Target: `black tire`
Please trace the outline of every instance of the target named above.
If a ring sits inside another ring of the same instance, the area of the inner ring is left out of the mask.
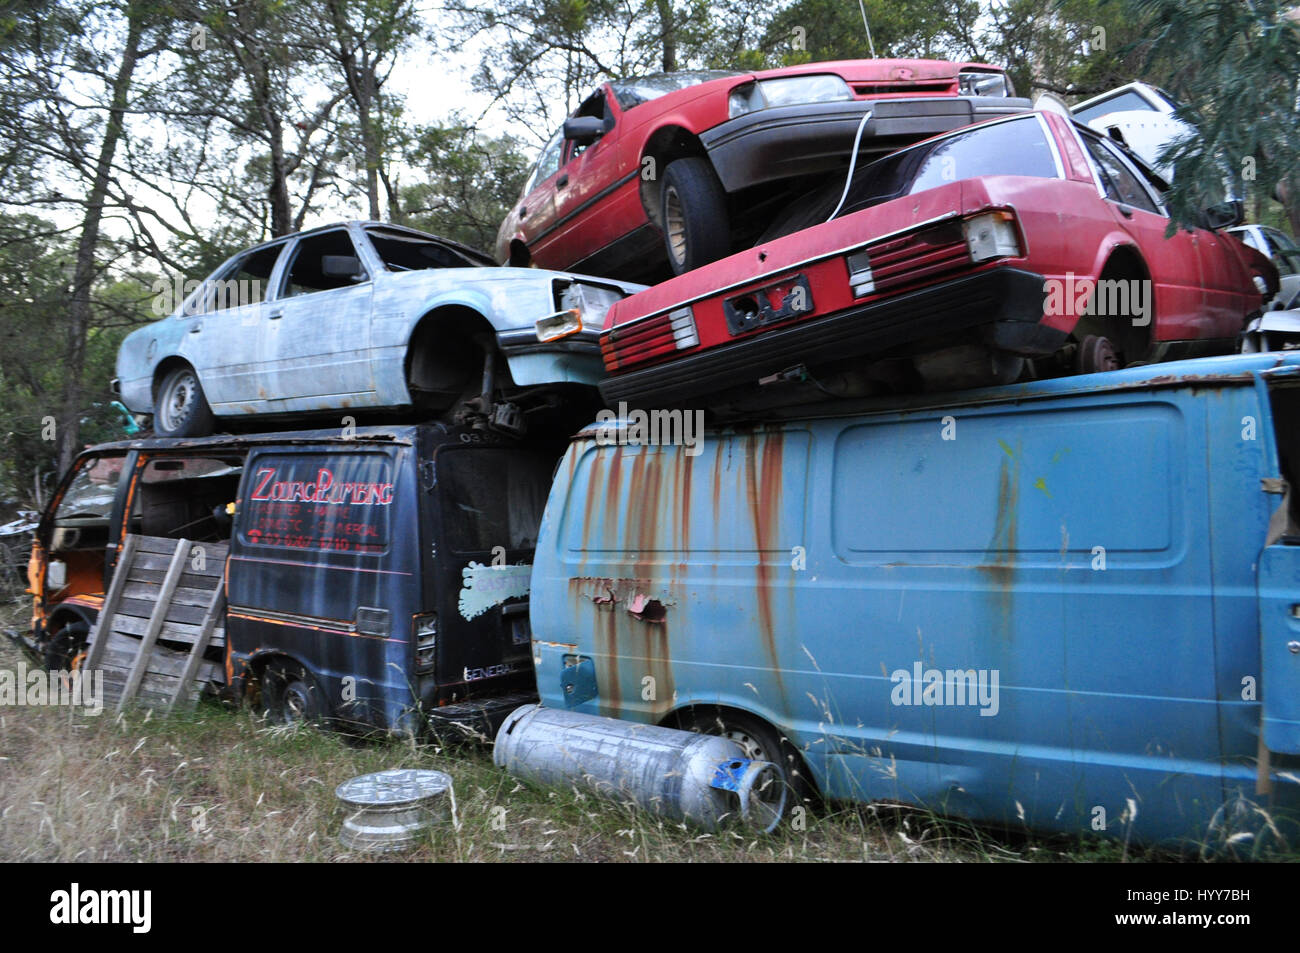
[[[157,435],[168,437],[194,437],[211,435],[214,427],[214,417],[204,394],[197,372],[187,365],[175,367],[165,375],[159,385],[155,399],[153,418],[153,429]]]
[[[784,812],[787,817],[793,808],[815,797],[815,789],[808,776],[803,761],[794,745],[782,734],[760,719],[736,711],[705,708],[693,708],[684,711],[677,716],[677,728],[726,737],[736,742],[751,760],[769,761],[776,765],[786,789]]]
[[[69,671],[75,658],[86,647],[90,626],[85,620],[77,620],[68,623],[50,638],[44,649],[43,656],[46,669],[50,671]]]
[[[660,197],[660,214],[667,255],[674,274],[679,275],[726,256],[731,250],[730,224],[725,192],[707,158],[692,157],[674,160],[665,169]]]
[[[323,695],[314,678],[304,667],[292,661],[278,660],[268,664],[261,678],[261,700],[263,712],[268,720],[276,724],[287,725],[295,724],[320,725],[326,721],[326,707]]]

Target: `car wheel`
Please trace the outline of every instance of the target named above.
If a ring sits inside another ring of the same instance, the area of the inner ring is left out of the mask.
[[[729,253],[731,245],[729,219],[725,193],[707,158],[692,157],[675,160],[666,167],[661,193],[661,218],[668,257],[674,273],[679,275],[723,257]]]
[[[738,712],[706,709],[689,709],[679,716],[677,724],[680,729],[725,737],[735,742],[751,760],[772,762],[778,770],[784,790],[771,790],[759,792],[759,801],[773,811],[780,809],[786,814],[795,806],[812,795],[813,789],[806,775],[802,760],[793,744],[765,722]],[[778,809],[784,792],[784,807]]]
[[[266,669],[261,678],[262,705],[266,718],[275,724],[290,725],[318,725],[323,722],[325,715],[324,699],[315,680],[303,666],[290,661],[273,661]]]
[[[213,432],[214,419],[196,372],[187,365],[173,369],[164,377],[158,389],[154,409],[154,430],[158,435],[169,437],[206,436]]]

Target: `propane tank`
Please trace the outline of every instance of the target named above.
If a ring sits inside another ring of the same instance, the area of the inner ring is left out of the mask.
[[[783,817],[787,789],[775,764],[747,759],[739,744],[721,737],[526,704],[509,714],[495,738],[494,763],[516,777],[551,786],[576,785],[604,797],[632,802],[663,817],[690,821],[710,831],[728,819],[737,819],[770,833]]]

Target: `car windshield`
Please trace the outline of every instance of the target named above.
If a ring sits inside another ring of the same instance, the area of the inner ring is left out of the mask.
[[[485,267],[495,264],[491,260],[480,256],[468,250],[431,238],[403,232],[372,229],[366,231],[373,246],[388,270],[398,272],[437,268]]]
[[[111,512],[123,463],[123,457],[104,457],[88,462],[73,479],[60,501],[56,515],[59,520],[79,518],[107,518]]]
[[[713,70],[700,70],[696,71],[684,71],[629,78],[611,83],[622,111],[626,111],[640,104],[670,93],[709,81],[743,74],[729,71]]]
[[[1057,178],[1056,157],[1036,116],[1027,117],[975,128],[900,151],[856,170],[837,218],[852,214],[900,197],[939,187],[955,181],[999,175]],[[769,241],[827,221],[844,192],[844,179],[838,176],[819,189],[797,200],[785,209],[759,241]]]

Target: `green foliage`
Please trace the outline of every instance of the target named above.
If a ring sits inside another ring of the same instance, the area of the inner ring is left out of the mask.
[[[402,189],[402,199],[406,212],[404,223],[465,244],[490,254],[493,250],[498,227],[518,197],[530,165],[530,159],[521,152],[519,143],[512,138],[492,138],[481,135],[464,123],[454,122],[444,125],[433,125],[416,130],[405,159],[425,181]]]
[[[1175,142],[1165,155],[1177,168],[1170,204],[1175,219],[1188,225],[1196,222],[1201,208],[1221,198],[1227,180],[1239,196],[1248,190],[1266,196],[1276,194],[1287,208],[1292,230],[1300,230],[1300,22],[1294,18],[1294,5],[1276,0],[1257,0],[1249,4],[1228,0],[1129,0],[1130,8],[1149,34],[1148,64],[1160,59],[1175,64],[1162,84],[1184,105],[1176,115],[1198,128],[1198,135]]]

